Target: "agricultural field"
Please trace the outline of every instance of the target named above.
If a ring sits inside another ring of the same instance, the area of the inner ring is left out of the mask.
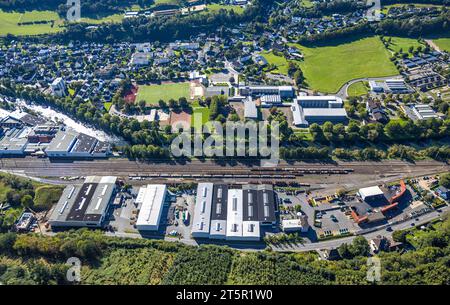
[[[147,85],[139,86],[137,94],[136,101],[138,102],[142,100],[146,101],[147,105],[157,105],[160,99],[167,102],[171,99],[177,100],[181,97],[189,98],[190,92],[189,82],[182,83],[171,83],[156,85]]]
[[[305,77],[305,81],[309,88],[323,92],[330,93],[334,93],[338,91],[340,87],[350,80],[358,78],[392,76],[398,74],[395,65],[389,60],[390,56],[389,52],[384,46],[377,35],[352,41],[341,41],[332,45],[303,46],[298,44],[293,44],[301,50],[304,56],[304,61],[299,62]]]
[[[412,47],[415,49],[420,46],[425,47],[425,45],[421,43],[416,39],[409,38],[403,37],[385,37],[385,40],[391,38],[391,42],[389,45],[388,49],[393,52],[400,52],[401,49],[403,53],[407,53],[410,47]]]
[[[369,92],[368,83],[364,82],[356,82],[348,87],[347,92],[348,96],[361,96],[366,94]]]
[[[277,55],[272,52],[266,52],[268,53],[263,53],[262,56],[266,59],[269,64],[276,66],[276,69],[270,71],[271,73],[287,75],[288,71],[288,63],[285,57],[281,55],[282,56]]]
[[[433,39],[433,42],[443,51],[445,51],[450,52],[450,38],[448,37],[444,38],[441,38]]]
[[[0,36],[11,34],[19,36],[22,35],[37,35],[49,33],[55,33],[61,31],[63,28],[63,22],[56,12],[48,11],[32,11],[23,13],[19,12],[5,12],[0,9]],[[50,23],[38,23],[27,25],[19,25],[19,23],[26,22],[38,22],[41,21],[45,21]]]

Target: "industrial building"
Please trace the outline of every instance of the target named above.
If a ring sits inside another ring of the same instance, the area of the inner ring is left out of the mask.
[[[139,215],[136,224],[136,226],[139,231],[158,231],[165,200],[166,202],[167,186],[162,184],[154,185],[150,184],[140,188],[140,189],[135,202],[136,204],[140,205]]]
[[[348,119],[346,111],[343,107],[343,103],[341,98],[334,96],[299,96],[293,101],[291,108],[293,115],[293,124],[298,127],[308,127],[310,124],[315,123],[322,124],[328,121],[334,123],[346,123]]]
[[[240,95],[245,96],[260,97],[269,95],[270,96],[279,96],[280,99],[293,98],[295,97],[295,89],[291,86],[266,86],[256,85],[254,86],[243,86],[239,88]]]
[[[53,210],[49,219],[49,223],[52,227],[102,227],[110,204],[113,200],[115,194],[117,178],[112,176],[88,176],[82,185],[70,185],[65,188],[61,197],[57,204]]]
[[[362,200],[366,201],[377,200],[375,199],[385,198],[385,196],[382,190],[377,186],[371,186],[373,187],[368,187],[359,189],[358,194],[361,198]]]
[[[257,241],[261,239],[261,231],[263,226],[271,227],[276,224],[276,215],[277,209],[274,190],[270,185],[245,185],[239,188],[235,187],[231,188],[226,185],[207,183],[199,183],[197,190],[197,195],[193,221],[193,225],[191,233],[194,238],[205,238],[244,241]]]
[[[439,117],[436,113],[429,105],[425,104],[417,104],[412,106],[412,110],[416,117],[420,120],[422,120],[434,118],[438,119]]]
[[[258,117],[258,109],[257,109],[255,101],[251,98],[253,97],[248,97],[243,101],[244,105],[244,117],[247,119],[257,119]]]
[[[84,157],[88,158],[93,157],[105,157],[110,153],[110,145],[85,134],[74,132],[76,131],[59,130],[45,150],[48,157],[53,158],[80,158]]]
[[[2,138],[0,138],[0,155],[23,155],[28,142],[28,135],[31,131],[31,129],[27,127],[25,128],[14,128],[6,130]]]
[[[209,237],[211,217],[212,200],[213,192],[213,183],[199,183],[197,189],[197,193],[196,197],[194,214],[191,235],[196,238],[205,238]]]
[[[298,218],[292,219],[283,219],[281,222],[281,226],[284,232],[301,232],[303,233],[308,232],[309,228],[308,219],[306,215],[302,215]]]

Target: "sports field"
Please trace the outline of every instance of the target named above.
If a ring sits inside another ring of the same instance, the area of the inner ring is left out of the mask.
[[[390,55],[378,37],[374,36],[373,37],[363,38],[350,42],[346,41],[337,42],[336,44],[324,46],[306,46],[296,45],[304,54],[304,60],[300,64],[308,85],[311,89],[329,93],[334,93],[338,91],[340,87],[348,81],[356,78],[392,76],[399,74],[394,65],[389,59]]]
[[[62,21],[56,12],[48,11],[31,11],[23,13],[19,12],[5,12],[0,9],[0,35],[5,36],[3,35],[11,34],[19,36],[20,35],[36,35],[48,33],[55,33],[63,29],[61,26],[63,22]],[[28,22],[36,22],[38,21],[54,21],[54,24],[50,23],[44,23],[25,25],[19,25],[19,23]]]
[[[139,86],[137,94],[136,101],[137,102],[144,100],[146,101],[147,105],[157,105],[160,99],[167,102],[171,99],[177,100],[181,97],[185,97],[189,100],[190,92],[189,82],[185,82],[183,83],[172,83],[157,85],[147,85]]]
[[[348,87],[347,92],[348,96],[360,96],[364,95],[368,93],[368,84],[364,82],[356,82]]]

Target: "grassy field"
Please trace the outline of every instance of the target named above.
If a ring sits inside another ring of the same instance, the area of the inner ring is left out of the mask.
[[[274,64],[277,68],[269,72],[273,73],[277,73],[285,75],[287,75],[288,71],[288,63],[285,57],[276,55],[272,52],[268,52],[261,55],[266,59],[269,64]]]
[[[220,10],[221,9],[228,10],[226,11],[234,10],[234,12],[238,14],[242,14],[244,12],[244,8],[243,8],[238,5],[229,5],[213,4],[209,4],[211,5],[207,5],[207,11],[212,12],[216,12]]]
[[[17,36],[36,35],[54,33],[64,30],[64,19],[59,16],[56,12],[50,11],[31,11],[23,13],[21,12],[5,12],[0,9],[0,35],[3,36],[8,34],[12,34]],[[108,22],[121,22],[123,18],[123,14],[115,14],[97,18],[88,17],[81,18],[81,22],[84,22],[92,24],[98,24]],[[19,23],[28,22],[36,22],[39,21],[54,21],[54,23],[19,25]]]
[[[420,43],[417,39],[408,38],[404,37],[391,37],[390,36],[391,40],[391,43],[388,48],[390,50],[393,52],[399,52],[401,49],[404,53],[408,52],[408,50],[411,46],[415,49],[420,46],[425,47],[425,45]],[[384,37],[386,38],[384,39],[388,39],[389,37]]]
[[[349,96],[360,96],[364,95],[368,93],[368,84],[365,82],[358,82],[353,84],[348,87],[347,92]]]
[[[157,105],[160,99],[161,99],[167,102],[171,99],[177,100],[181,97],[189,98],[189,82],[183,83],[175,83],[156,85],[147,85],[139,86],[137,95],[136,102],[143,100],[145,100],[148,105]]]
[[[433,39],[433,41],[441,50],[445,51],[450,52],[450,38],[436,38],[438,39]]]
[[[96,19],[97,18],[81,18],[81,22],[84,22],[92,24],[98,24],[105,23],[109,22],[118,23],[122,21],[124,15],[119,13],[120,14],[115,14],[111,15]]]
[[[301,6],[308,8],[313,7],[313,4],[311,0],[301,0]]]
[[[209,121],[210,113],[210,109],[206,107],[198,106],[194,106],[193,104],[192,110],[193,108],[193,112],[191,116],[191,126],[195,128],[200,129],[205,123]],[[200,127],[200,123],[195,121],[196,114],[197,115],[198,115],[201,114],[202,116],[201,126]]]
[[[323,46],[307,46],[295,45],[304,53],[304,60],[300,64],[306,79],[306,82],[311,89],[317,90],[323,92],[333,93],[338,91],[340,87],[348,81],[356,78],[389,76],[398,74],[394,65],[389,59],[390,55],[377,36],[359,39],[351,42],[343,41],[338,44]]]
[[[415,3],[412,0],[410,4],[394,4],[390,5],[382,6],[381,13],[386,14],[387,14],[390,8],[397,7],[405,7],[408,5],[413,5],[416,7],[436,7],[440,8],[444,7],[441,5],[427,4],[419,3]]]
[[[63,22],[60,18],[56,12],[48,11],[32,11],[23,13],[15,12],[5,12],[0,9],[0,35],[5,36],[3,35],[11,34],[19,36],[20,35],[36,35],[48,33],[55,33],[60,31],[63,29],[62,24]],[[24,25],[20,25],[17,23],[26,22],[47,21],[51,21],[55,21],[52,27],[52,23],[38,24]]]

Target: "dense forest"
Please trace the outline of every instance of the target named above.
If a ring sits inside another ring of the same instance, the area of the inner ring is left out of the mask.
[[[369,284],[366,279],[367,267],[368,243],[363,237],[358,237],[350,244],[345,244],[338,248],[339,258],[334,261],[318,260],[318,256],[315,252],[285,254],[267,250],[260,252],[242,252],[225,247],[211,245],[197,247],[187,246],[177,242],[169,242],[153,240],[106,237],[101,231],[82,230],[62,232],[54,236],[8,233],[0,234],[0,282],[7,284],[68,284],[65,275],[68,267],[64,262],[70,257],[79,257],[82,263],[81,276],[81,284],[276,284]],[[381,284],[450,284],[450,219],[446,215],[443,221],[428,225],[426,229],[412,229],[394,232],[394,239],[405,244],[404,250],[397,252],[382,252],[378,256],[381,260]]]

